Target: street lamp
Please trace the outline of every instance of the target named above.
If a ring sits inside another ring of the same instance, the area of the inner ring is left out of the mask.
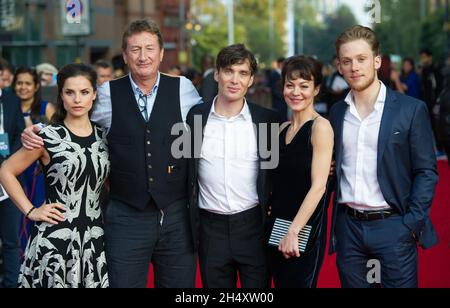
[[[275,57],[274,52],[274,35],[275,37],[274,30],[275,26],[274,21],[274,0],[269,0],[269,33],[270,51],[271,61],[273,61]]]
[[[294,4],[293,0],[286,0],[286,14],[287,18],[286,19],[287,41],[287,52],[286,56],[289,57],[295,55],[295,27],[294,8]]]
[[[234,44],[235,40],[234,33],[234,0],[227,0],[227,4],[228,20],[228,44],[230,45]]]

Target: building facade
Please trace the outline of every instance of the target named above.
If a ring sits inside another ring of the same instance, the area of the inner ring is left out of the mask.
[[[22,65],[34,66],[43,62],[49,62],[59,67],[65,64],[80,61],[86,63],[93,63],[100,59],[110,60],[116,55],[121,55],[122,32],[131,21],[142,18],[153,19],[160,25],[165,42],[165,58],[162,69],[163,71],[170,67],[179,63],[180,54],[187,38],[184,29],[184,21],[189,10],[189,0],[35,0],[0,0],[0,54],[15,66]],[[67,3],[82,3],[89,4],[90,20],[90,34],[77,36],[64,35],[62,25],[64,21],[63,11]]]

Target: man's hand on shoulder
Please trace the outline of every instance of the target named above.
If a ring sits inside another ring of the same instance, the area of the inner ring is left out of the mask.
[[[43,139],[37,135],[43,127],[40,125],[32,125],[24,130],[21,136],[21,141],[24,147],[28,150],[32,150],[42,148],[44,145]]]

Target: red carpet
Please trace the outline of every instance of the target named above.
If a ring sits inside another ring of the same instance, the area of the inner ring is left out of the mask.
[[[439,180],[431,213],[431,218],[440,239],[440,244],[426,251],[419,248],[419,284],[421,288],[450,288],[450,170],[447,161],[438,161],[439,176]],[[326,255],[319,280],[319,288],[339,288],[340,286],[338,275],[335,263],[335,255],[331,256]],[[149,275],[148,287],[153,287],[153,272],[151,269]],[[198,272],[196,286],[201,288],[201,282],[200,275]]]

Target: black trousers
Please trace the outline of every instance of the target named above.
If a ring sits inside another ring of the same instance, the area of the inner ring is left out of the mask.
[[[2,253],[4,273],[4,278],[1,287],[8,288],[16,288],[17,286],[20,267],[20,247],[19,238],[20,218],[21,220],[20,212],[10,198],[5,200],[0,202],[0,238],[2,242]]]
[[[153,206],[149,206],[145,211],[139,211],[117,200],[112,200],[106,209],[105,222],[106,252],[110,286],[114,288],[145,288],[147,283],[150,262],[154,265],[155,287],[160,288],[195,288],[196,256],[192,243],[188,210],[185,201],[176,202],[168,207],[162,212]]]
[[[200,211],[200,227],[199,260],[203,286],[207,288],[236,288],[238,273],[242,288],[264,288],[269,287],[268,271],[266,259],[266,250],[264,230],[261,208],[258,206],[250,210],[230,216],[211,213],[203,210]]]

